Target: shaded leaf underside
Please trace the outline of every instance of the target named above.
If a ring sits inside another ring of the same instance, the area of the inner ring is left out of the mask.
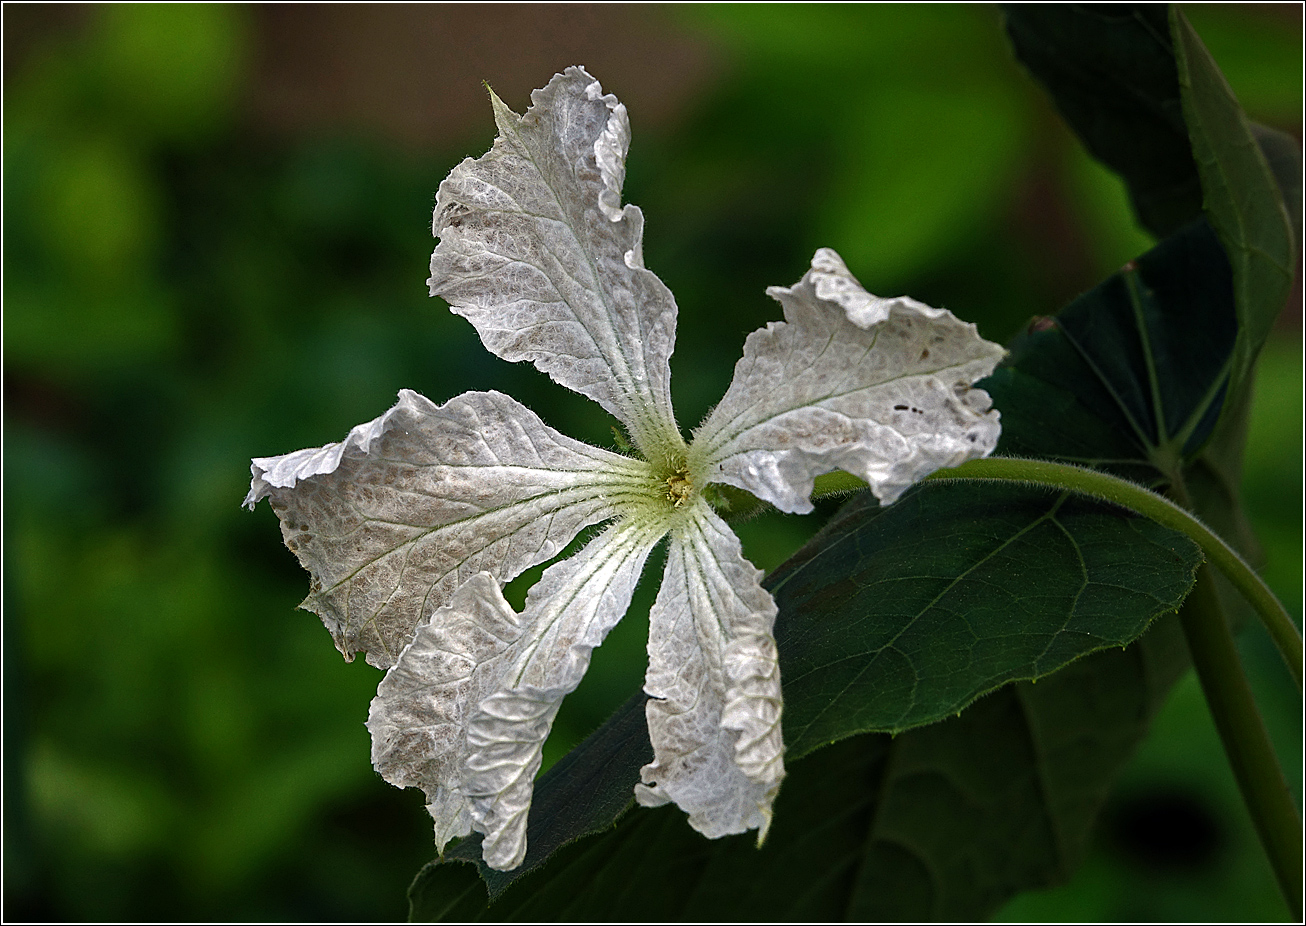
[[[1066,307],[1055,319],[1033,328],[1014,343],[1007,361],[982,384],[1002,411],[1004,428],[998,452],[1011,455],[1053,458],[1104,468],[1145,481],[1169,475],[1184,455],[1196,454],[1210,437],[1219,413],[1237,328],[1232,312],[1233,292],[1229,264],[1213,231],[1198,219]]]
[[[1095,157],[1125,179],[1135,211],[1143,225],[1158,237],[1165,237],[1202,212],[1202,189],[1185,125],[1166,10],[1162,4],[1123,6],[1009,4],[1004,7],[1007,31],[1018,59],[1047,88],[1063,117]]]

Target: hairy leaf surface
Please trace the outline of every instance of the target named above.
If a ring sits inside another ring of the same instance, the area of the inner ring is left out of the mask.
[[[941,720],[1011,680],[1046,676],[1087,653],[1136,640],[1155,617],[1175,610],[1188,592],[1201,556],[1189,540],[1150,521],[1071,496],[1016,486],[958,482],[918,487],[893,506],[881,510],[864,497],[846,507],[815,541],[767,580],[782,610],[777,630],[785,682],[787,747],[794,758],[851,734],[866,731],[898,732]]]

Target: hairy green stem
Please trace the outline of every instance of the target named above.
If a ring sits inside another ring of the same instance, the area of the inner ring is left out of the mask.
[[[1146,488],[1112,475],[1076,466],[1046,461],[991,457],[967,462],[956,468],[937,471],[929,479],[978,479],[1021,482],[1045,487],[1066,489],[1114,503],[1148,517],[1167,527],[1185,534],[1197,544],[1209,562],[1221,571],[1255,609],[1287,664],[1300,691],[1303,685],[1303,640],[1286,609],[1250,566],[1227,543],[1184,508]],[[829,494],[865,485],[859,480],[842,472],[818,478],[817,494]]]

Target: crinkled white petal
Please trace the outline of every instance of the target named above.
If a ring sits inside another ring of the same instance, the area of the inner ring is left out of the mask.
[[[259,500],[273,494],[275,489],[294,488],[298,482],[315,476],[331,474],[338,468],[346,453],[355,451],[364,455],[368,454],[374,442],[390,428],[395,418],[411,411],[418,403],[412,397],[423,398],[407,389],[399,393],[399,402],[383,415],[353,428],[344,441],[333,443],[317,448],[307,448],[277,457],[253,458],[251,465],[251,487],[242,505],[252,510]]]
[[[691,459],[707,481],[727,483],[746,490],[788,512],[809,512],[814,477],[839,468],[865,480],[883,504],[893,502],[907,487],[933,471],[989,454],[996,445],[1001,426],[987,394],[971,385],[991,372],[1004,353],[1000,346],[980,338],[974,325],[962,322],[949,313],[906,298],[883,300],[866,293],[832,250],[822,248],[814,257],[811,270],[793,288],[771,287],[767,292],[784,305],[785,322],[774,322],[750,335],[726,395],[695,433]]]
[[[666,529],[648,522],[618,521],[573,557],[551,566],[531,590],[521,615],[514,613],[488,572],[473,576],[421,627],[381,684],[367,721],[372,734],[372,763],[391,785],[424,789],[439,845],[473,830],[486,834],[482,851],[489,866],[504,872],[519,866],[526,853],[526,825],[543,747],[564,696],[575,690],[589,665],[590,654],[625,613],[646,559]]]
[[[468,714],[501,683],[504,653],[523,635],[521,622],[488,572],[475,574],[455,590],[446,605],[436,610],[429,621],[417,628],[415,636],[383,679],[371,704],[367,726],[372,737],[372,763],[385,780],[398,787],[421,787],[426,793],[435,828],[436,845],[440,852],[449,840],[471,832],[470,805],[462,789],[463,767],[467,757],[466,723]]]
[[[527,818],[544,743],[563,697],[578,686],[589,664],[591,654],[625,613],[649,552],[666,531],[661,525],[623,520],[613,525],[574,556],[551,566],[530,592],[521,620],[524,636],[504,655],[499,685],[469,713],[466,733],[469,753],[464,768],[463,792],[469,797],[473,828],[485,834],[482,853],[488,866],[507,871],[520,865],[525,855]]]
[[[868,328],[887,320],[895,310],[904,313],[915,313],[932,320],[949,314],[946,310],[934,308],[907,296],[884,298],[868,293],[851,274],[838,254],[833,249],[823,248],[815,252],[807,278],[815,293],[817,299],[835,303],[842,307],[851,322],[861,328]]]
[[[312,576],[311,591],[303,606],[320,615],[347,660],[365,650],[369,664],[391,666],[416,629],[465,579],[484,569],[503,582],[556,555],[585,527],[620,514],[622,500],[648,497],[649,465],[571,439],[546,426],[533,412],[500,392],[467,393],[439,406],[406,389],[390,412],[354,429],[344,442],[253,462],[248,506],[268,495],[281,521],[284,541]]]
[[[648,554],[666,531],[660,523],[619,521],[574,556],[551,566],[531,591],[524,611],[517,615],[503,598],[498,585],[487,572],[472,577],[418,631],[380,687],[369,716],[374,766],[392,785],[422,787],[434,821],[437,845],[475,830],[484,834],[483,854],[488,866],[507,871],[520,865],[526,852],[526,825],[543,746],[563,697],[578,687],[593,651],[625,613]]]
[[[661,454],[668,445],[681,445],[670,403],[669,360],[674,344],[677,307],[670,292],[641,262],[643,216],[636,206],[619,206],[630,130],[625,108],[582,69],[573,67],[532,94],[532,107],[520,118],[491,94],[500,137],[482,158],[463,160],[440,186],[432,227],[440,241],[431,258],[430,291],[447,299],[455,311],[473,323],[487,349],[509,361],[528,360],[563,385],[596,400],[625,423],[645,454]]]
[[[616,102],[615,96],[603,94],[601,86],[596,79],[586,87],[586,98],[591,101],[602,101],[610,107],[610,115],[603,130],[594,143],[595,160],[599,167],[604,187],[599,196],[598,204],[601,211],[613,222],[620,222],[625,215],[621,203],[621,194],[625,177],[625,163],[630,141],[630,127],[626,106]]]
[[[646,710],[655,759],[643,768],[636,795],[641,804],[653,806],[672,801],[689,814],[689,824],[710,838],[757,829],[763,839],[770,822],[772,805],[784,775],[780,676],[772,628],[777,607],[760,584],[762,574],[743,557],[737,535],[699,498],[685,520],[672,529],[663,584],[650,615],[649,666],[644,690],[651,696]]]

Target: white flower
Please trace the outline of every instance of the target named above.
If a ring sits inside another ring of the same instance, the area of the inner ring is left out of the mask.
[[[389,782],[425,790],[440,848],[453,837],[482,832],[487,864],[506,871],[524,859],[527,815],[544,742],[562,699],[580,683],[593,651],[626,610],[648,554],[663,537],[670,538],[663,580],[650,616],[647,720],[655,754],[635,792],[646,807],[674,801],[709,838],[767,827],[783,771],[782,696],[772,625],[777,609],[733,533],[703,494],[713,482],[741,488],[787,512],[808,512],[814,477],[839,468],[864,479],[885,504],[926,474],[991,452],[1000,428],[986,394],[970,385],[990,372],[1003,352],[949,313],[906,298],[882,299],[865,292],[832,250],[819,250],[799,284],[767,291],[783,305],[785,319],[750,335],[727,393],[686,444],[674,420],[668,384],[677,313],[672,294],[641,261],[642,212],[619,201],[630,131],[625,108],[581,68],[570,68],[536,93],[522,118],[491,96],[500,135],[486,156],[458,164],[438,190],[430,286],[475,326],[486,347],[505,360],[529,360],[558,382],[595,400],[625,425],[640,456],[626,456],[566,438],[516,401],[497,392],[463,394],[440,406],[406,389],[392,409],[336,444],[253,461],[249,506],[270,496],[287,544],[314,578],[304,606],[320,614],[347,660],[358,650],[388,672],[369,711],[374,765]],[[610,523],[578,553],[547,568],[518,614],[503,599],[499,584],[557,555],[585,526]]]

